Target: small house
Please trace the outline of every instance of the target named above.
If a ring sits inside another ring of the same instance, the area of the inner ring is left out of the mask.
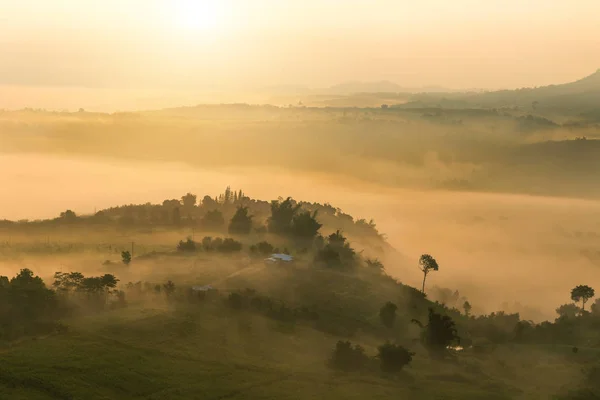
[[[288,264],[294,261],[293,257],[289,255],[285,254],[272,254],[272,255],[264,260],[266,264]]]

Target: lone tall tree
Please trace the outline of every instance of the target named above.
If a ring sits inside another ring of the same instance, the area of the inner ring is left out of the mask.
[[[438,271],[439,267],[437,262],[431,255],[427,254],[423,254],[419,260],[419,266],[420,270],[424,273],[422,288],[422,292],[425,293],[425,284],[427,275],[432,271]]]
[[[594,297],[595,293],[594,289],[586,285],[579,285],[572,289],[571,294],[571,299],[575,302],[582,301],[582,310],[585,311],[585,304],[590,298]]]

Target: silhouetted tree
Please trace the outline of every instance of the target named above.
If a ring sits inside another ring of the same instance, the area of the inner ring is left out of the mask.
[[[411,320],[422,328],[421,340],[423,344],[428,350],[433,357],[443,357],[446,353],[447,347],[454,344],[459,343],[460,339],[457,334],[455,324],[451,317],[443,314],[437,313],[431,308],[429,307],[428,324],[424,326],[416,319]]]
[[[196,243],[191,239],[193,238],[189,237],[184,241],[180,241],[177,247],[177,250],[181,252],[195,252],[197,248]]]
[[[316,219],[317,211],[315,211],[311,214],[310,212],[306,211],[297,214],[293,216],[292,221],[291,233],[296,237],[304,239],[312,239],[317,235],[319,230],[322,226]]]
[[[63,221],[68,222],[75,222],[77,219],[77,215],[71,210],[67,210],[65,211],[60,213],[60,217]]]
[[[363,369],[368,360],[368,359],[363,348],[359,345],[352,346],[352,343],[348,341],[338,341],[333,351],[330,361],[331,367],[342,370],[349,371],[355,371]]]
[[[600,316],[600,298],[599,298],[592,304],[591,309],[592,314],[597,315],[595,316]]]
[[[586,285],[579,285],[572,289],[571,294],[571,299],[575,302],[582,301],[582,310],[585,311],[585,304],[590,298],[594,297],[595,293],[594,289]]]
[[[396,311],[398,307],[392,302],[387,302],[380,310],[379,315],[380,319],[384,326],[390,329],[393,328],[396,317]]]
[[[132,259],[131,254],[129,251],[122,251],[121,254],[123,264],[128,265],[129,265]]]
[[[168,297],[172,296],[175,291],[175,284],[170,280],[168,280],[167,283],[163,284],[163,289],[165,293]]]
[[[111,274],[104,274],[106,275],[95,277],[86,277],[81,281],[80,290],[90,293],[108,293],[115,289],[117,284],[119,280],[115,276]]]
[[[271,215],[267,222],[268,229],[270,233],[285,234],[290,233],[292,226],[292,222],[294,217],[300,208],[301,206],[294,203],[291,197],[288,197],[285,201],[277,200],[271,201]]]
[[[231,238],[225,238],[220,244],[217,248],[218,251],[224,253],[229,253],[241,251],[242,247],[242,243]]]
[[[579,314],[581,310],[576,304],[571,303],[569,304],[564,304],[557,308],[556,312],[559,316],[559,318],[566,319],[575,318]]]
[[[212,237],[208,237],[208,236],[203,238],[201,243],[204,250],[205,251],[210,251],[214,250]]]
[[[186,210],[188,210],[192,208],[196,205],[197,200],[197,196],[193,194],[189,193],[188,193],[181,198],[181,202]]]
[[[431,255],[427,254],[423,254],[419,260],[419,269],[423,272],[424,276],[422,286],[422,292],[425,293],[425,286],[426,278],[429,273],[433,271],[438,271],[439,267],[437,262]]]
[[[384,271],[384,266],[382,262],[376,258],[374,259],[366,259],[366,263],[367,267],[382,271],[383,269]]]
[[[463,308],[465,315],[465,316],[469,317],[471,312],[472,308],[471,304],[467,301],[466,300],[463,304]]]
[[[39,323],[43,321],[51,321],[58,317],[58,311],[55,292],[47,288],[41,278],[34,275],[30,269],[22,269],[17,275],[10,280],[4,276],[0,276],[0,338],[13,339],[28,332],[32,333],[44,328]]]
[[[230,234],[249,234],[252,229],[252,216],[248,215],[248,207],[238,207],[235,213],[230,222],[228,230]]]
[[[323,262],[329,266],[352,265],[355,260],[355,251],[350,246],[343,234],[339,230],[327,236],[327,243],[322,248],[318,250],[315,256],[315,261]]]
[[[402,368],[410,363],[415,353],[411,352],[402,346],[386,342],[386,343],[378,347],[378,357],[380,360],[380,366],[382,371],[390,373],[399,372]]]
[[[215,209],[218,205],[218,204],[214,199],[207,195],[203,197],[202,202],[202,207],[205,209]]]
[[[268,255],[273,253],[274,247],[269,243],[265,241],[263,241],[256,244],[256,251],[261,254],[264,255]]]
[[[222,228],[224,226],[225,222],[223,215],[220,210],[216,210],[209,211],[205,214],[203,218],[201,223],[204,228],[209,229],[213,229],[217,230]]]

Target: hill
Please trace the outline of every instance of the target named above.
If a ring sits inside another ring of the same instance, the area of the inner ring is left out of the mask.
[[[488,108],[521,107],[540,112],[559,111],[567,114],[576,115],[597,111],[600,98],[600,69],[594,73],[575,82],[532,88],[524,88],[513,90],[504,90],[480,93],[442,94],[421,94],[413,96],[412,102],[407,103],[405,107],[440,104],[441,101],[448,106],[455,107],[474,106]]]
[[[600,321],[600,301],[583,310],[571,303],[558,308],[558,320],[536,324],[504,311],[474,316],[469,301],[454,290],[436,287],[415,289],[387,275],[384,263],[367,255],[369,251],[390,251],[372,223],[354,222],[352,217],[330,206],[281,199],[268,203],[250,198],[229,188],[216,198],[205,196],[199,205],[192,194],[158,204],[116,206],[82,218],[67,210],[58,218],[49,221],[5,223],[3,228],[25,234],[30,246],[15,246],[19,259],[54,266],[53,273],[44,272],[44,280],[25,267],[13,277],[0,277],[0,345],[0,396],[13,399],[99,399],[350,398],[396,398],[499,399],[570,398],[598,388],[593,378],[600,347],[595,331]],[[57,248],[36,242],[36,232],[67,232],[87,239],[86,248]],[[265,203],[267,208],[257,227],[265,220],[267,232],[238,231],[247,207],[258,216]],[[296,262],[290,265],[265,264],[262,259],[274,250],[266,240],[289,249]],[[148,241],[127,258],[128,244],[115,242],[119,232],[144,231]],[[329,225],[320,235],[320,225],[309,240],[299,235],[310,220],[329,209],[333,210],[322,222]],[[433,273],[439,268],[431,255],[422,255],[419,266]],[[188,232],[186,226],[196,225],[197,235],[213,235],[197,241],[192,237],[175,243]],[[366,242],[349,241],[338,229],[344,224],[357,239],[367,236]],[[205,223],[222,219],[230,219],[228,232]],[[396,351],[395,369],[383,349]],[[214,234],[230,236],[228,248]],[[359,242],[365,244],[365,252],[358,251]]]

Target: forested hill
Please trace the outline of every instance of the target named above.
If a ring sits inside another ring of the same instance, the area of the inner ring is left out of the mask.
[[[213,197],[206,195],[200,200],[196,194],[188,193],[179,199],[166,199],[160,204],[131,204],[112,207],[98,211],[92,215],[80,215],[69,209],[52,219],[31,221],[2,221],[2,226],[18,228],[67,225],[68,226],[114,226],[125,229],[174,229],[213,233],[231,233],[232,220],[243,211],[249,222],[248,229],[233,233],[252,235],[281,234],[299,238],[310,239],[322,234],[327,235],[338,230],[354,240],[378,251],[390,250],[391,246],[385,240],[384,235],[379,232],[373,220],[358,219],[329,204],[310,203],[289,198],[270,201],[252,199],[240,190],[233,190],[228,186],[223,194]]]

